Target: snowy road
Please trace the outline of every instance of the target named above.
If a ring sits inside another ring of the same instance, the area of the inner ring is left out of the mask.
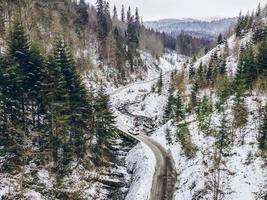
[[[171,199],[173,191],[170,191],[170,188],[168,188],[168,179],[172,179],[174,174],[173,171],[171,163],[170,158],[167,153],[161,145],[154,140],[142,134],[135,136],[127,132],[125,128],[119,126],[118,129],[119,129],[126,134],[135,139],[145,144],[151,149],[155,156],[156,160],[156,167],[154,175],[153,180],[150,196],[150,200],[158,200]]]
[[[172,199],[173,194],[174,190],[174,183],[175,183],[174,179],[176,179],[175,170],[173,170],[172,162],[170,157],[166,151],[158,142],[142,133],[136,136],[133,135],[128,132],[129,128],[123,121],[117,122],[118,129],[133,138],[143,143],[149,147],[153,153],[156,159],[156,166],[151,189],[150,194],[150,200],[159,200]],[[157,81],[159,77],[156,77],[146,81],[133,83],[124,87],[118,89],[110,93],[111,97],[118,95],[117,99],[120,98],[120,93],[125,90],[129,89],[138,85],[146,84],[148,83]],[[169,76],[173,70],[163,72],[163,79]],[[121,113],[117,108],[116,111],[119,115],[125,115],[125,113]],[[135,115],[131,115],[132,118]]]

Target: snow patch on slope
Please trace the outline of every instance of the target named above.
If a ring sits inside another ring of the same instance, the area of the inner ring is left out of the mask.
[[[153,180],[153,176],[155,171],[156,161],[155,157],[153,153],[145,144],[141,143],[140,143],[134,147],[129,153],[126,161],[128,170],[132,171],[133,173],[132,185],[131,186],[125,200],[145,200],[149,199],[151,189]]]

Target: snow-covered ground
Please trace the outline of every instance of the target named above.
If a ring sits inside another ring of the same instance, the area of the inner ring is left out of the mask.
[[[118,108],[126,103],[128,112],[136,116],[142,116],[155,120],[157,126],[156,130],[151,137],[157,141],[170,152],[174,160],[179,175],[175,195],[175,200],[202,199],[212,199],[212,185],[214,182],[213,158],[215,149],[215,137],[207,135],[200,130],[194,114],[188,115],[189,128],[192,141],[198,150],[194,158],[188,159],[185,155],[181,145],[176,139],[177,127],[170,121],[161,126],[159,123],[163,113],[163,109],[166,104],[169,79],[170,75],[169,71],[175,68],[167,61],[161,61],[162,65],[166,67],[162,67],[164,76],[164,88],[160,95],[152,92],[152,87],[157,81],[158,71],[148,71],[149,76],[144,79],[126,86],[120,89],[110,88],[111,98],[112,104],[114,108]],[[253,94],[246,97],[246,102],[249,114],[246,126],[241,129],[233,130],[234,141],[230,149],[229,156],[225,157],[221,169],[221,188],[223,192],[222,200],[250,200],[263,199],[262,194],[266,189],[267,181],[267,170],[264,162],[259,154],[257,138],[259,123],[259,109],[266,101],[266,96],[260,96],[257,94]],[[234,75],[237,67],[237,60],[236,49],[251,41],[252,32],[248,34],[240,40],[233,36],[227,39],[229,55],[226,59],[227,70],[230,75]],[[207,64],[215,52],[219,54],[224,53],[225,45],[219,45],[213,49],[206,55],[196,61],[193,66],[197,68],[201,62]],[[117,112],[118,116],[118,123],[123,124],[129,129],[136,126],[136,123],[131,116],[121,114]],[[214,111],[211,118],[211,127],[215,129],[219,126],[222,115]],[[173,144],[167,144],[165,135],[167,127],[170,131],[173,140]],[[230,121],[233,118],[231,109],[233,102],[231,97],[227,106],[227,112]],[[188,96],[191,86],[188,82],[184,95]],[[182,70],[182,64],[178,62],[175,63],[177,71]],[[211,92],[207,89],[200,92],[200,97]],[[132,183],[134,188],[142,187],[143,185],[139,183]],[[138,176],[147,178],[145,174],[138,174]],[[136,149],[136,157],[141,149]],[[131,151],[128,156],[131,157],[134,151]],[[140,200],[145,198],[134,198]],[[214,101],[217,99],[215,95]]]
[[[149,199],[151,189],[152,185],[153,177],[155,170],[156,162],[155,157],[152,151],[143,143],[140,143],[134,147],[129,153],[126,162],[127,160],[127,166],[128,170],[132,171],[133,175],[132,183],[128,193],[125,200],[145,200]]]
[[[119,88],[109,88],[108,92],[111,94],[111,103],[117,117],[117,123],[118,127],[126,132],[131,128],[135,127],[136,125],[135,117],[119,112],[118,109],[127,104],[127,111],[132,115],[145,117],[154,121],[159,122],[162,113],[160,112],[165,106],[167,98],[167,93],[171,72],[180,68],[181,68],[186,58],[175,54],[168,54],[163,57],[155,64],[153,58],[147,54],[142,54],[143,59],[148,67],[147,73],[143,79]],[[127,166],[130,171],[133,171],[133,181],[126,199],[129,200],[148,200],[150,192],[156,163],[154,154],[152,152],[144,143],[139,143],[136,147],[129,152],[127,159]],[[153,85],[155,85],[159,79],[160,71],[162,72],[163,76],[164,87],[161,96],[157,93],[151,93]]]

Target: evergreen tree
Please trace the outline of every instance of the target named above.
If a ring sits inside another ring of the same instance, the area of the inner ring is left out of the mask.
[[[124,22],[125,22],[125,14],[124,5],[122,5],[121,12],[121,21]]]
[[[79,33],[83,30],[88,23],[89,21],[89,19],[88,6],[84,0],[80,0],[79,3],[76,8],[77,18],[76,16],[75,22],[78,26],[78,29]]]
[[[118,19],[118,15],[116,6],[114,4],[113,13],[113,19]]]
[[[172,140],[171,134],[169,129],[167,128],[166,127],[165,135],[167,143],[170,145],[173,143]]]
[[[226,71],[226,61],[225,57],[222,57],[219,64],[219,74],[221,75],[225,75]]]
[[[217,44],[220,45],[224,43],[224,40],[222,34],[220,33],[217,40]]]
[[[30,48],[30,62],[31,72],[29,78],[29,83],[31,87],[29,91],[29,96],[28,98],[31,109],[32,115],[32,123],[33,127],[39,127],[41,123],[41,115],[45,113],[42,109],[43,97],[41,94],[42,85],[41,85],[43,74],[44,61],[44,57],[42,56],[38,47],[36,44],[32,44]]]
[[[256,13],[256,17],[260,17],[261,13],[261,6],[259,2]]]
[[[242,12],[240,12],[239,15],[237,23],[235,28],[236,36],[239,37],[242,35],[243,23],[243,19]]]
[[[214,178],[213,183],[214,181],[213,188],[214,193],[213,195],[213,199],[220,199],[221,193],[222,193],[221,186],[221,166],[223,159],[223,158],[228,151],[229,153],[229,148],[231,141],[230,135],[231,136],[229,129],[228,122],[227,118],[226,113],[223,113],[223,117],[222,117],[219,130],[216,139],[215,146],[216,150],[215,148],[214,171]]]
[[[94,113],[95,117],[94,124],[95,131],[97,138],[99,146],[104,146],[106,141],[113,136],[115,129],[115,118],[110,108],[109,103],[109,97],[105,92],[102,86],[100,90],[99,89],[98,95],[95,101],[94,109]]]
[[[192,87],[191,91],[190,100],[190,105],[191,109],[195,108],[197,106],[198,102],[197,95],[199,88],[199,84],[196,82],[195,82]]]
[[[119,30],[117,27],[115,27],[113,35],[116,43],[116,51],[117,65],[119,69],[121,77],[123,80],[125,77],[125,71],[123,66],[124,62],[125,64],[126,54],[124,46],[124,39]]]
[[[131,7],[129,5],[127,13],[127,23],[129,24],[132,16],[131,13]]]
[[[172,112],[172,108],[175,100],[173,96],[173,90],[172,86],[169,90],[169,94],[167,102],[167,104],[164,110],[164,114],[163,116],[164,122],[166,122],[171,118]]]
[[[237,86],[236,91],[236,95],[234,101],[234,105],[233,110],[234,120],[233,124],[235,128],[239,128],[244,126],[247,122],[247,118],[248,114],[245,102],[245,98],[244,98],[247,85],[245,76],[242,73],[236,83]]]
[[[211,100],[207,97],[209,96],[205,95],[200,103],[197,107],[196,114],[197,112],[197,117],[199,124],[200,128],[207,128],[208,124],[206,120],[207,120],[207,119],[212,112],[213,110],[213,106]]]
[[[267,40],[266,40],[261,44],[260,45],[258,50],[258,54],[256,58],[257,65],[258,71],[259,74],[262,79],[262,80],[266,80],[267,76]]]
[[[140,27],[141,27],[140,23],[140,19],[139,15],[138,8],[136,8],[135,15],[135,21],[136,29],[138,33],[138,37],[140,34]]]
[[[259,148],[263,150],[267,150],[267,106],[265,106],[262,119],[261,118],[261,122],[259,130],[259,139],[258,137],[259,144]]]
[[[162,92],[163,83],[163,79],[162,70],[160,72],[159,79],[157,83],[158,93],[161,94]]]
[[[175,100],[174,111],[176,121],[179,122],[185,118],[185,115],[182,101],[179,91],[177,91],[175,96]]]
[[[112,27],[112,24],[109,9],[109,3],[105,1],[101,0],[97,0],[97,5],[96,3],[97,9],[97,20],[98,24],[97,28],[98,32],[98,38],[100,42],[100,59],[106,59],[107,57],[107,37],[108,37]]]
[[[191,65],[189,69],[189,78],[190,78],[194,77],[195,73],[195,68]]]
[[[260,23],[256,28],[256,30],[255,30],[253,35],[253,39],[255,43],[264,42],[266,40],[267,36],[267,26],[264,25]]]

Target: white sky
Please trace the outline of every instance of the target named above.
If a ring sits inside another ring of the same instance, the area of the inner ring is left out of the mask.
[[[161,19],[170,18],[195,18],[218,17],[228,17],[237,16],[240,10],[246,13],[249,10],[254,10],[260,2],[262,6],[266,4],[267,0],[108,0],[111,5],[112,10],[115,4],[120,12],[121,5],[124,4],[126,8],[130,5],[134,10],[137,6],[139,9],[140,15],[143,19],[145,21]],[[96,0],[85,0],[92,4],[96,4]]]

